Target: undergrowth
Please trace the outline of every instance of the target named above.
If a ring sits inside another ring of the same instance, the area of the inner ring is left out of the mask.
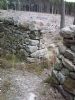
[[[16,55],[12,54],[8,54],[4,57],[5,56],[1,57],[0,58],[0,67],[3,68],[7,69],[8,68],[12,68],[19,69],[24,71],[25,70],[29,70],[27,71],[33,72],[39,75],[41,74],[44,69],[44,68],[48,68],[49,67],[48,64],[46,60],[41,60],[40,62],[30,63],[23,61],[17,58]]]

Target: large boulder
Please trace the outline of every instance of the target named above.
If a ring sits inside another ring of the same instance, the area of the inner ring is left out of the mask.
[[[37,52],[38,48],[39,47],[35,46],[27,45],[25,49],[26,49],[27,52],[32,53]]]
[[[45,49],[38,50],[30,55],[32,56],[30,57],[39,58],[45,57],[48,51],[46,47]]]
[[[66,77],[60,72],[59,72],[55,70],[53,70],[52,75],[54,77],[58,80],[59,83],[63,84],[65,80]]]
[[[56,62],[56,64],[54,66],[54,70],[61,71],[63,67],[62,63],[57,57]]]
[[[61,73],[65,76],[69,76],[69,70],[66,68],[62,68]]]
[[[70,72],[70,77],[75,80],[75,72]]]
[[[59,52],[60,54],[64,54],[67,48],[66,48],[63,44],[59,45],[58,49],[59,47]]]
[[[33,46],[37,46],[39,43],[39,41],[37,40],[27,39],[26,44]]]
[[[70,50],[69,49],[65,51],[64,56],[66,58],[72,61],[74,61],[75,57],[75,53],[74,53]]]
[[[64,66],[65,67],[70,71],[75,71],[75,65],[73,65],[73,63],[69,60],[63,57],[62,58],[62,62]]]
[[[70,27],[66,27],[62,29],[61,28],[60,34],[62,37],[69,38],[73,37],[75,34],[74,30],[74,26],[71,26],[71,29]],[[73,28],[72,29],[72,27],[73,27]]]
[[[71,45],[71,50],[75,52],[75,45]]]

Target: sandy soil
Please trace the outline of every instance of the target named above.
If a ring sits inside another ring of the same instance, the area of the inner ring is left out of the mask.
[[[64,100],[63,98],[57,90],[52,88],[51,86],[46,84],[46,83],[43,82],[43,81],[44,76],[42,79],[42,76],[39,76],[33,73],[31,73],[27,71],[18,70],[14,69],[15,70],[11,69],[7,69],[9,70],[1,69],[0,67],[0,100]],[[46,74],[45,72],[44,74]]]

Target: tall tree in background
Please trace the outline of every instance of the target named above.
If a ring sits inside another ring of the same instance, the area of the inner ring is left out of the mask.
[[[21,10],[21,5],[20,0],[16,1],[18,2],[18,10]]]
[[[9,6],[9,1],[7,0],[6,1],[6,9],[8,10],[9,9],[8,4]]]
[[[65,24],[65,4],[64,0],[61,0],[61,19],[60,24],[60,28],[64,28]]]
[[[75,25],[75,2],[74,5],[74,20],[73,25]]]
[[[0,9],[7,9],[7,4],[6,0],[0,0]]]
[[[73,25],[75,25],[75,16],[74,19]]]

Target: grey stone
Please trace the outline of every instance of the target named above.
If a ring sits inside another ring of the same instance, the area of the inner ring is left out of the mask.
[[[54,70],[61,71],[63,67],[62,62],[58,59],[57,58],[56,63],[54,66]]]
[[[29,55],[24,49],[20,49],[20,54],[26,57],[30,56]]]
[[[61,28],[60,34],[62,37],[69,38],[74,36],[74,29],[73,31],[70,27],[66,27],[62,29]]]
[[[17,26],[21,27],[19,28],[24,28],[26,30],[30,29],[29,28],[29,22],[21,20],[18,20]],[[19,21],[20,21],[20,22],[19,23]]]
[[[39,41],[37,40],[28,39],[26,42],[26,44],[28,44],[32,46],[35,46],[39,44]]]
[[[73,95],[72,95],[64,90],[62,85],[58,85],[60,86],[57,86],[58,91],[63,95],[66,100],[73,100]]]
[[[7,17],[4,21],[5,25],[6,23],[9,24],[14,25],[14,21],[13,17]]]
[[[58,59],[61,60],[62,60],[63,55],[57,55]]]
[[[65,68],[62,68],[61,73],[66,76],[69,76],[69,70]]]
[[[29,35],[30,39],[37,40],[41,39],[42,37],[41,38],[41,33],[38,31],[31,31]]]
[[[53,73],[54,75],[60,83],[61,84],[63,84],[65,80],[66,77],[60,72],[59,72],[55,70],[53,70]]]
[[[30,57],[38,58],[45,57],[45,55],[46,55],[48,51],[46,47],[45,49],[38,50],[30,55],[32,56]]]
[[[73,63],[67,59],[63,57],[62,60],[62,62],[65,68],[66,67],[68,69],[70,70],[68,71],[75,71],[75,65],[73,65]]]
[[[73,61],[75,58],[75,53],[74,53],[70,50],[69,49],[65,51],[64,56],[65,57],[68,59]]]
[[[60,82],[60,84],[64,84],[62,83],[64,82],[66,77],[60,72],[58,74],[58,79]]]
[[[71,50],[75,52],[75,45],[71,45]]]
[[[70,77],[74,79],[75,79],[75,72],[70,72]]]
[[[59,45],[59,52],[60,54],[64,54],[66,50],[66,47],[62,44],[63,45]]]
[[[72,30],[75,32],[75,25],[71,25],[70,28]]]
[[[52,77],[54,80],[53,84],[54,83],[53,85],[55,86],[60,84],[60,83],[57,78],[57,75],[58,71],[54,70],[52,72]]]
[[[35,58],[33,58],[27,57],[27,62],[33,63],[37,62],[36,63],[40,61],[39,59]]]
[[[26,50],[27,52],[32,53],[36,52],[38,49],[38,47],[36,46],[32,46],[28,45],[27,47],[26,45]]]
[[[68,47],[70,47],[70,46],[75,44],[75,40],[74,37],[72,38],[63,38],[63,40],[64,44]]]

